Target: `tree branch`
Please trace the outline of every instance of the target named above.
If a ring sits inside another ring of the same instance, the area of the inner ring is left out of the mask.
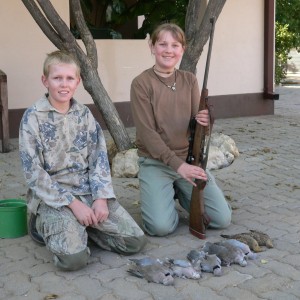
[[[80,36],[86,48],[88,57],[91,61],[94,68],[97,69],[98,67],[98,63],[97,50],[96,45],[91,33],[86,24],[82,11],[80,3],[80,0],[71,0],[70,3],[71,12],[74,18],[76,26],[80,34]]]
[[[226,0],[210,0],[205,11],[202,21],[200,20],[201,16],[200,14],[197,14],[197,20],[194,20],[195,16],[192,18],[194,19],[192,24],[189,25],[193,27],[192,29],[188,29],[190,40],[188,40],[188,45],[180,65],[180,69],[186,70],[195,73],[197,64],[201,55],[203,51],[203,48],[209,38],[211,26],[210,20],[213,16],[217,20],[225,4]],[[193,7],[197,7],[196,3],[192,2],[199,2],[199,0],[190,0],[189,6]],[[200,25],[195,26],[199,23]]]
[[[43,14],[41,13],[39,8],[34,1],[30,0],[22,0],[23,3],[35,21],[41,29],[43,32],[58,49],[62,49],[63,47],[63,43],[60,37],[50,24]]]
[[[199,21],[200,15],[202,20],[203,14],[204,14],[201,10],[202,6],[204,9],[204,5],[206,5],[206,0],[200,0],[194,1],[190,0],[188,3],[185,21],[185,33],[187,41],[188,41],[192,38],[193,34],[196,31],[194,30],[200,26]]]
[[[64,43],[64,44],[68,45],[68,49],[71,45],[75,47],[76,41],[76,40],[72,33],[70,32],[69,28],[61,18],[58,14],[49,0],[36,0],[39,4],[45,15],[49,21],[52,26],[61,38]]]

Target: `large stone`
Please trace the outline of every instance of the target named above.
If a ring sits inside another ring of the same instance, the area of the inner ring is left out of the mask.
[[[211,138],[209,152],[207,165],[207,169],[211,170],[216,169],[220,169],[228,166],[233,162],[235,158],[239,156],[239,152],[233,139],[228,136],[221,133],[212,133]]]
[[[120,152],[116,154],[114,158],[112,160],[112,176],[115,177],[121,178],[122,177],[132,178],[137,177],[138,171],[139,171],[138,162],[138,158],[137,149],[128,149],[130,150]]]
[[[213,133],[211,136],[209,152],[207,167],[207,169],[211,170],[224,168],[229,166],[233,162],[235,158],[239,156],[239,152],[237,147],[233,139],[228,136],[221,133]],[[121,177],[133,178],[137,177],[139,169],[137,161],[138,161],[137,149],[129,149],[129,150],[116,153],[116,149],[112,140],[109,142],[108,151],[111,165],[112,175],[114,177],[123,178]]]
[[[118,150],[114,141],[112,138],[108,138],[106,142],[107,152],[110,165],[111,163],[112,165],[112,161],[114,157],[115,157],[118,152]]]
[[[235,158],[239,156],[239,151],[233,139],[230,137],[224,134],[220,133],[213,133],[211,136],[211,140],[210,145],[216,146],[217,147],[225,154],[228,152],[232,154]]]

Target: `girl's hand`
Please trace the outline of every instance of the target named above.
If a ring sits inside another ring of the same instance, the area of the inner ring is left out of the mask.
[[[195,118],[198,123],[203,126],[208,126],[209,124],[209,114],[207,109],[199,111],[196,115]]]
[[[200,179],[205,181],[207,180],[207,176],[205,172],[202,168],[188,164],[189,163],[183,163],[178,169],[177,171],[180,175],[194,186],[196,186],[196,183],[193,181],[196,179]]]

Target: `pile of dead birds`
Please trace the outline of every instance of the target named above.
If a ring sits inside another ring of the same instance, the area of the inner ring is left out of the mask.
[[[225,239],[219,242],[212,243],[207,241],[200,250],[192,250],[187,254],[186,259],[176,259],[166,258],[162,260],[157,258],[150,257],[146,257],[138,259],[130,259],[131,267],[127,272],[136,277],[143,278],[148,281],[165,285],[173,285],[175,277],[190,279],[197,279],[201,278],[201,273],[206,272],[211,273],[215,276],[222,276],[222,266],[229,266],[232,264],[237,264],[243,267],[247,265],[247,260],[252,260],[257,258],[257,253],[265,250],[261,247],[273,248],[273,243],[268,235],[259,231],[251,230],[249,232],[231,235],[221,235]]]

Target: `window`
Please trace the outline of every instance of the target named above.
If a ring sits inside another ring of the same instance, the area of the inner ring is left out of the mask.
[[[138,29],[138,18],[135,16],[130,16],[130,8],[136,4],[137,0],[81,0],[82,11],[88,26],[95,40],[96,39],[134,39],[134,34]],[[75,23],[71,14],[70,24],[71,30],[76,38],[80,38],[78,31],[77,32]]]
[[[92,34],[95,39],[145,39],[147,35],[152,32],[153,28],[162,23],[168,22],[172,22],[177,24],[184,29],[185,21],[186,9],[189,0],[81,0],[81,5],[84,16],[88,26]],[[76,38],[81,38],[80,37],[71,15],[70,27]]]

